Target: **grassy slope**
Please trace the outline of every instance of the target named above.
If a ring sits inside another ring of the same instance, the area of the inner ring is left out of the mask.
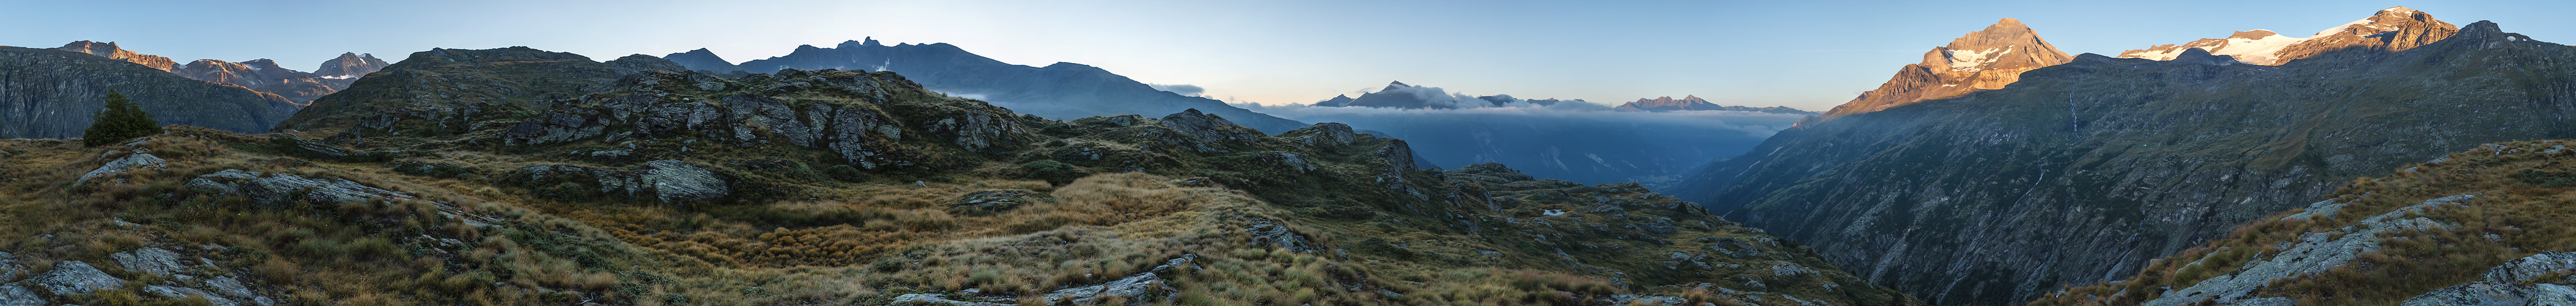
[[[1498,174],[1411,170],[1401,173],[1428,201],[1379,186],[1388,162],[1372,153],[1394,141],[1363,136],[1355,144],[1311,146],[1272,136],[1216,144],[1223,152],[1188,150],[1169,141],[1174,131],[1156,123],[1120,127],[1098,118],[1069,122],[1022,117],[1013,122],[1033,132],[977,152],[917,125],[964,112],[1008,111],[920,90],[890,73],[817,72],[878,81],[892,93],[875,98],[825,90],[764,92],[798,102],[882,109],[911,134],[888,150],[918,163],[831,178],[814,170],[841,160],[827,151],[780,144],[731,145],[680,135],[528,146],[499,146],[488,129],[452,136],[364,138],[351,143],[370,150],[414,149],[389,160],[349,161],[308,157],[269,137],[181,127],[140,147],[79,148],[76,141],[18,140],[0,142],[0,221],[0,237],[30,237],[0,243],[39,273],[58,261],[81,260],[142,285],[170,281],[123,271],[106,255],[151,245],[222,263],[201,273],[236,276],[290,304],[512,304],[602,302],[614,304],[882,304],[898,294],[974,290],[1027,302],[1058,287],[1096,284],[1138,273],[1184,254],[1201,256],[1196,266],[1164,275],[1180,293],[1155,303],[1211,305],[1271,305],[1385,303],[1418,305],[1567,304],[1630,293],[1676,296],[1723,304],[1790,297],[1839,305],[1905,305],[1919,302],[1840,272],[1799,247],[1710,216],[1670,208],[1690,206],[1630,184],[1587,186],[1559,181],[1491,178]],[[739,176],[735,200],[676,205],[575,193],[590,186],[529,186],[506,179],[518,168],[562,163],[616,169],[641,160],[601,160],[565,152],[627,147],[652,158],[686,160]],[[349,180],[422,198],[361,204],[267,203],[188,191],[184,180],[228,168]],[[993,189],[1030,189],[1055,198],[991,215],[959,214],[945,208],[965,193]],[[72,185],[74,177],[138,148],[172,161],[168,167]],[[1308,253],[1251,244],[1254,222],[1282,223],[1324,249]],[[1106,148],[1115,161],[1146,165],[1144,173],[1119,171],[1124,164],[1065,160],[1066,169],[1035,167],[1077,147]],[[95,295],[54,298],[93,306],[164,302],[129,288]],[[1721,237],[1743,241],[1762,254],[1735,259],[1707,249]],[[1268,152],[1298,152],[1319,169],[1298,172],[1261,157]],[[669,101],[710,98],[733,93],[674,89]],[[1675,231],[1661,234],[1633,227],[1668,217]],[[745,79],[725,88],[776,88]],[[477,126],[506,127],[515,119],[500,119]],[[440,172],[402,167],[441,164]]]
[[[2251,259],[2269,259],[2281,242],[2297,241],[2301,234],[2327,231],[2429,199],[2465,194],[2480,194],[2467,206],[2431,210],[2422,217],[2458,225],[2448,230],[2414,231],[2387,235],[2384,249],[2364,254],[2353,264],[2308,277],[2276,280],[2257,295],[2299,298],[2299,305],[2392,305],[2428,291],[2476,280],[2489,268],[2506,261],[2543,252],[2576,250],[2576,228],[2563,221],[2576,216],[2576,193],[2569,192],[2576,175],[2576,159],[2551,147],[2576,145],[2576,141],[2546,140],[2502,143],[2452,155],[2445,161],[2408,165],[2384,177],[2357,179],[2339,189],[2333,199],[2352,203],[2333,217],[2310,221],[2281,219],[2305,210],[2286,211],[2240,227],[2225,237],[2154,262],[2134,276],[2117,282],[2078,287],[2035,301],[2030,305],[2134,305],[2156,297],[2159,287],[2183,288],[2210,277],[2232,273]]]

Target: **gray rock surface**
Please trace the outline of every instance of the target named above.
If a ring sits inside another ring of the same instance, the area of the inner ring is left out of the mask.
[[[41,306],[48,305],[48,302],[42,299],[35,291],[16,284],[0,284],[0,306]]]
[[[1125,297],[1128,305],[1140,305],[1149,300],[1168,296],[1176,290],[1168,285],[1158,275],[1149,272],[1142,273],[1103,284],[1063,289],[1045,295],[1044,300],[1050,302],[1068,302],[1072,305],[1099,305],[1102,300],[1111,297]]]
[[[2514,283],[2532,281],[2546,274],[2576,272],[2576,252],[2547,252],[2518,259],[2512,260],[2491,269],[2483,275],[2484,280]]]
[[[2166,306],[2185,305],[2212,298],[2221,303],[2232,303],[2253,297],[2254,292],[2274,278],[2297,278],[2345,266],[2362,254],[2382,248],[2379,233],[2423,229],[2438,229],[2449,226],[2423,217],[2410,217],[2440,206],[2466,206],[2476,195],[2458,195],[2429,200],[2365,219],[2330,232],[2309,233],[2300,237],[2297,244],[2265,259],[2252,260],[2236,273],[2209,278],[2187,288],[2178,289],[2161,297],[2141,304],[2148,306]]]
[[[2435,290],[2404,301],[2399,305],[2406,306],[2553,306],[2576,305],[2576,288],[2553,284],[2537,284],[2529,286],[2517,286],[2512,283],[2492,281],[2479,281]]]
[[[47,291],[55,296],[67,296],[85,294],[100,290],[111,290],[124,288],[125,280],[111,276],[83,262],[77,261],[56,262],[53,270],[29,279],[32,284]]]
[[[153,285],[144,287],[144,291],[162,297],[174,299],[184,299],[192,296],[206,299],[212,306],[235,306],[240,305],[239,303],[215,294],[196,289],[181,287],[177,287]]]
[[[412,199],[413,195],[366,186],[349,180],[309,178],[291,174],[280,173],[265,175],[261,172],[236,169],[228,169],[220,172],[203,175],[189,181],[185,186],[197,192],[245,197],[261,203],[286,203],[291,201],[304,200],[325,203],[353,203],[377,200]],[[294,198],[300,191],[302,198]]]
[[[581,167],[572,165],[545,165],[520,168],[510,179],[534,186],[568,182],[589,186],[603,193],[632,198],[649,198],[666,203],[680,203],[724,198],[731,195],[733,178],[714,169],[679,160],[656,160],[628,170]]]
[[[165,249],[148,247],[130,251],[111,254],[111,259],[131,272],[147,273],[159,276],[169,276],[175,273],[189,271],[188,267],[180,263],[184,260],[182,255]]]
[[[25,267],[17,263],[15,255],[5,252],[0,252],[0,283],[5,283],[15,281],[18,276],[26,274]]]
[[[1010,306],[1011,304],[960,301],[947,299],[937,294],[920,293],[899,295],[891,301],[891,305],[944,305],[967,306]]]
[[[155,168],[166,167],[167,161],[153,155],[145,153],[134,153],[119,159],[111,161],[92,171],[83,174],[75,183],[84,183],[94,178],[123,173],[146,167]]]
[[[1281,136],[1293,139],[1304,145],[1317,147],[1349,145],[1359,140],[1359,134],[1346,124],[1326,122],[1317,124],[1285,133]]]
[[[1245,229],[1255,236],[1250,246],[1255,248],[1272,247],[1283,248],[1295,252],[1311,252],[1315,250],[1310,241],[1302,235],[1290,231],[1285,225],[1277,224],[1269,220],[1255,220],[1251,227]]]
[[[204,285],[215,292],[238,298],[255,298],[257,295],[240,282],[232,277],[217,277],[212,279],[207,280]]]

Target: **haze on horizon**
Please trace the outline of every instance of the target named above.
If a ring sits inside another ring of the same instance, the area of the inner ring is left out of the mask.
[[[582,54],[601,61],[629,54],[661,55],[706,47],[734,63],[786,54],[799,45],[828,46],[869,37],[888,43],[949,43],[1004,62],[1036,66],[1067,61],[1097,66],[1146,83],[1200,85],[1207,97],[1273,105],[1311,102],[1382,86],[1392,80],[1480,95],[1509,94],[1524,98],[1580,99],[1614,104],[1642,97],[1697,95],[1721,104],[1825,110],[1879,84],[1900,65],[1919,62],[1924,51],[2004,18],[2020,19],[2067,53],[2104,53],[2225,36],[2234,31],[2266,29],[2301,37],[2394,6],[2407,6],[2460,25],[2484,19],[2542,41],[2570,42],[2576,22],[2558,16],[2576,3],[2548,1],[2183,1],[2165,4],[2067,4],[2052,1],[1920,2],[1816,1],[1793,3],[1734,1],[1646,1],[1611,3],[1519,1],[1322,1],[1205,3],[1173,1],[1024,2],[1020,1],[459,1],[271,1],[216,3],[198,1],[22,2],[0,12],[0,26],[23,30],[0,32],[0,45],[48,48],[77,40],[114,41],[131,50],[185,61],[273,59],[287,67],[305,71],[342,52],[372,53],[391,62],[430,48],[475,49],[520,46]]]

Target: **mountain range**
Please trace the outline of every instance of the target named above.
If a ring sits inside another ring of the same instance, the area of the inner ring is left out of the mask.
[[[2225,39],[2203,39],[2178,45],[2158,45],[2146,49],[2125,51],[2116,57],[2172,60],[2185,49],[2200,49],[2213,54],[2230,56],[2239,62],[2260,65],[2279,65],[2294,59],[2313,57],[2324,53],[2353,48],[2387,51],[2401,51],[2437,41],[2453,35],[2458,31],[2458,27],[2435,19],[2430,14],[2402,7],[2393,7],[2376,12],[2373,16],[2324,30],[2305,38],[2286,37],[2268,30],[2239,31]]]
[[[1591,183],[1640,182],[1659,188],[1709,160],[1742,153],[1775,129],[1794,123],[1800,115],[1766,112],[1697,112],[1691,113],[1619,112],[1610,107],[1581,100],[1523,99],[1506,94],[1476,96],[1449,92],[1442,88],[1407,84],[1399,81],[1355,98],[1344,95],[1307,105],[1275,106],[1246,106],[1254,110],[1303,121],[1336,122],[1410,141],[1425,161],[1440,165],[1466,165],[1491,162],[1518,165],[1518,170],[1536,177]]]
[[[1626,112],[1660,112],[1702,110],[1748,111],[1771,113],[1806,115],[1819,115],[1819,113],[1795,109],[1784,106],[1764,107],[1759,108],[1742,106],[1719,105],[1693,95],[1687,95],[1682,99],[1674,99],[1668,96],[1651,99],[1644,98],[1618,106],[1616,110]]]
[[[1879,99],[1868,96],[1778,134],[1744,156],[1715,162],[1670,192],[1809,246],[1846,269],[1941,305],[2010,304],[2038,299],[2059,288],[2123,279],[2158,259],[2227,235],[2232,226],[2301,206],[2359,178],[2490,142],[2576,137],[2566,103],[2576,83],[2570,49],[2501,31],[2495,23],[2481,22],[2451,32],[2422,13],[2393,7],[2348,30],[2370,39],[2320,39],[2322,52],[2275,52],[2278,66],[2238,65],[2244,60],[2191,47],[2164,61],[2085,54],[2051,66],[2049,56],[2036,56],[2005,70],[1966,66],[1968,72],[2021,71],[2017,76],[1985,75],[1980,78],[2019,81],[1942,98]],[[1957,50],[2006,50],[1993,45],[1961,47],[1963,41],[2034,42],[2010,50],[2039,50],[2036,37],[2019,24],[2008,20],[1933,53],[1958,54]],[[1933,64],[1911,65],[1880,91],[1927,88],[1906,76]]]
[[[196,126],[239,132],[260,132],[297,111],[298,105],[283,96],[253,90],[239,85],[193,80],[150,65],[167,63],[166,59],[119,50],[111,52],[89,53],[50,49],[0,47],[0,138],[77,138],[91,125],[94,114],[104,109],[105,98],[111,91],[126,96],[161,123]]]
[[[113,42],[76,41],[55,49],[90,54],[134,63],[180,75],[187,78],[216,83],[234,84],[261,92],[279,95],[299,104],[306,104],[321,97],[345,88],[356,79],[386,66],[384,62],[369,55],[349,53],[323,63],[316,73],[309,73],[278,67],[273,60],[261,59],[236,63],[218,60],[202,59],[180,65],[166,57],[144,54],[125,49]]]
[[[844,42],[830,49],[803,44],[787,55],[750,61],[735,66],[703,49],[671,54],[665,57],[690,69],[715,72],[744,71],[751,73],[769,73],[785,69],[871,71],[896,71],[934,91],[991,102],[1023,113],[1065,120],[1087,117],[1126,114],[1161,114],[1193,109],[1222,116],[1259,130],[1278,132],[1304,127],[1304,123],[1250,111],[1213,99],[1182,95],[1154,89],[1148,85],[1094,66],[1061,62],[1042,67],[1009,64],[971,53],[959,47],[945,43],[884,45],[872,38]]]

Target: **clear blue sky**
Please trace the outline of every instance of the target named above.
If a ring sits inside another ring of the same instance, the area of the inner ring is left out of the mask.
[[[2021,19],[2068,53],[2103,53],[2224,36],[2236,30],[2267,29],[2298,37],[2367,16],[2390,5],[2416,8],[2458,25],[2486,19],[2545,42],[2576,43],[2576,1],[1765,1],[557,1],[531,0],[363,1],[10,1],[0,18],[0,46],[54,47],[73,40],[116,41],[133,50],[186,61],[203,58],[237,61],[267,57],[303,71],[342,52],[373,53],[392,62],[428,48],[490,48],[516,46],[580,53],[602,61],[629,54],[660,55],[704,47],[736,62],[781,55],[804,43],[822,46],[872,36],[889,44],[947,42],[1009,63],[1041,66],[1058,61],[1095,65],[1145,82],[1202,85],[1210,96],[1270,104],[1311,102],[1396,80],[1468,93],[1615,102],[1655,96],[1697,95],[1725,104],[1826,109],[1876,85],[1930,48],[2006,17]]]

